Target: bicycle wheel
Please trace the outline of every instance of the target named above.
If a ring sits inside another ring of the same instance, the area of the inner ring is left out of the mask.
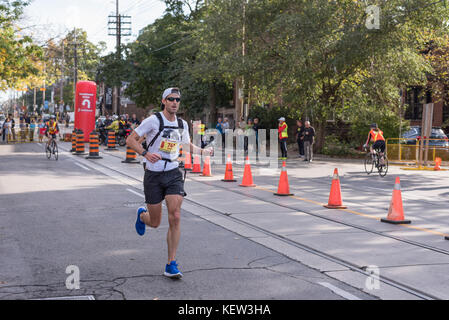
[[[58,160],[58,149],[57,145],[55,141],[53,141],[52,146],[52,152],[54,156],[55,160]]]
[[[382,166],[379,166],[378,169],[379,174],[381,177],[385,177],[388,171],[388,160],[386,154],[384,157],[384,164],[386,165]]]
[[[369,152],[365,158],[364,164],[365,170],[368,175],[373,172],[374,164],[374,162],[370,153]]]
[[[47,146],[45,143],[45,150],[47,158],[50,159],[51,157],[52,152],[51,151],[50,146]]]

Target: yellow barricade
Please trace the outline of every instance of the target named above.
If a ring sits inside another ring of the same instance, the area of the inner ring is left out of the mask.
[[[16,127],[8,137],[8,143],[11,144],[24,143],[28,143],[39,142],[38,139],[39,135],[38,128],[32,129],[28,128],[22,129],[17,129]]]
[[[399,138],[388,138],[386,141],[386,150],[388,159],[390,162],[407,163],[412,163],[417,164],[419,157],[419,140],[415,139]],[[428,161],[435,162],[435,159],[438,157],[442,159],[442,161],[449,161],[449,144],[447,139],[427,139],[429,144],[428,149]],[[424,159],[424,152],[423,157]]]

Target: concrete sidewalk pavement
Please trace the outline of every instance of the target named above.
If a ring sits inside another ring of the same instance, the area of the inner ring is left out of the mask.
[[[239,182],[223,184],[218,174],[213,177],[199,177],[188,174],[186,184],[187,195],[183,208],[192,213],[235,232],[245,237],[354,286],[366,292],[384,299],[405,299],[430,298],[449,299],[448,282],[449,284],[449,243],[439,238],[433,237],[439,246],[420,246],[418,242],[401,238],[404,233],[414,233],[417,238],[430,235],[419,230],[379,223],[378,219],[370,219],[348,211],[326,209],[321,206],[323,197],[328,197],[321,194],[321,200],[298,197],[275,198],[272,193],[276,191],[276,176],[266,179],[258,177],[257,188],[242,188],[237,186]],[[142,166],[124,165],[118,162],[116,156],[108,156],[103,152],[105,159],[101,165],[123,173],[141,182],[143,175]],[[367,288],[367,275],[365,271],[369,265],[379,269],[380,277],[391,284],[381,282],[379,289]],[[378,210],[367,214],[378,218],[386,213]],[[408,293],[403,290],[411,287]],[[388,207],[388,202],[382,206]]]

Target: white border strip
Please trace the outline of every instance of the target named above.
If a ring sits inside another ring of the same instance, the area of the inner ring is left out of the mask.
[[[317,283],[325,287],[326,287],[338,295],[348,300],[363,300],[359,298],[337,287],[336,287],[329,283],[325,282],[319,282]]]
[[[145,198],[145,196],[133,190],[127,188],[126,190],[134,194],[143,198]]]
[[[87,167],[74,161],[74,164],[88,171],[89,171],[91,170]]]

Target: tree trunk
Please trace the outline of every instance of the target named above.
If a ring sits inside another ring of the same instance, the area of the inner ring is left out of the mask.
[[[314,150],[318,153],[320,153],[324,146],[325,138],[326,134],[325,129],[326,131],[326,120],[317,120],[315,127],[314,125],[315,130],[316,140],[315,139]]]
[[[215,128],[215,123],[217,120],[216,96],[216,90],[215,81],[214,81],[209,84],[209,98],[208,96],[209,104],[209,111],[208,126],[211,128]]]

